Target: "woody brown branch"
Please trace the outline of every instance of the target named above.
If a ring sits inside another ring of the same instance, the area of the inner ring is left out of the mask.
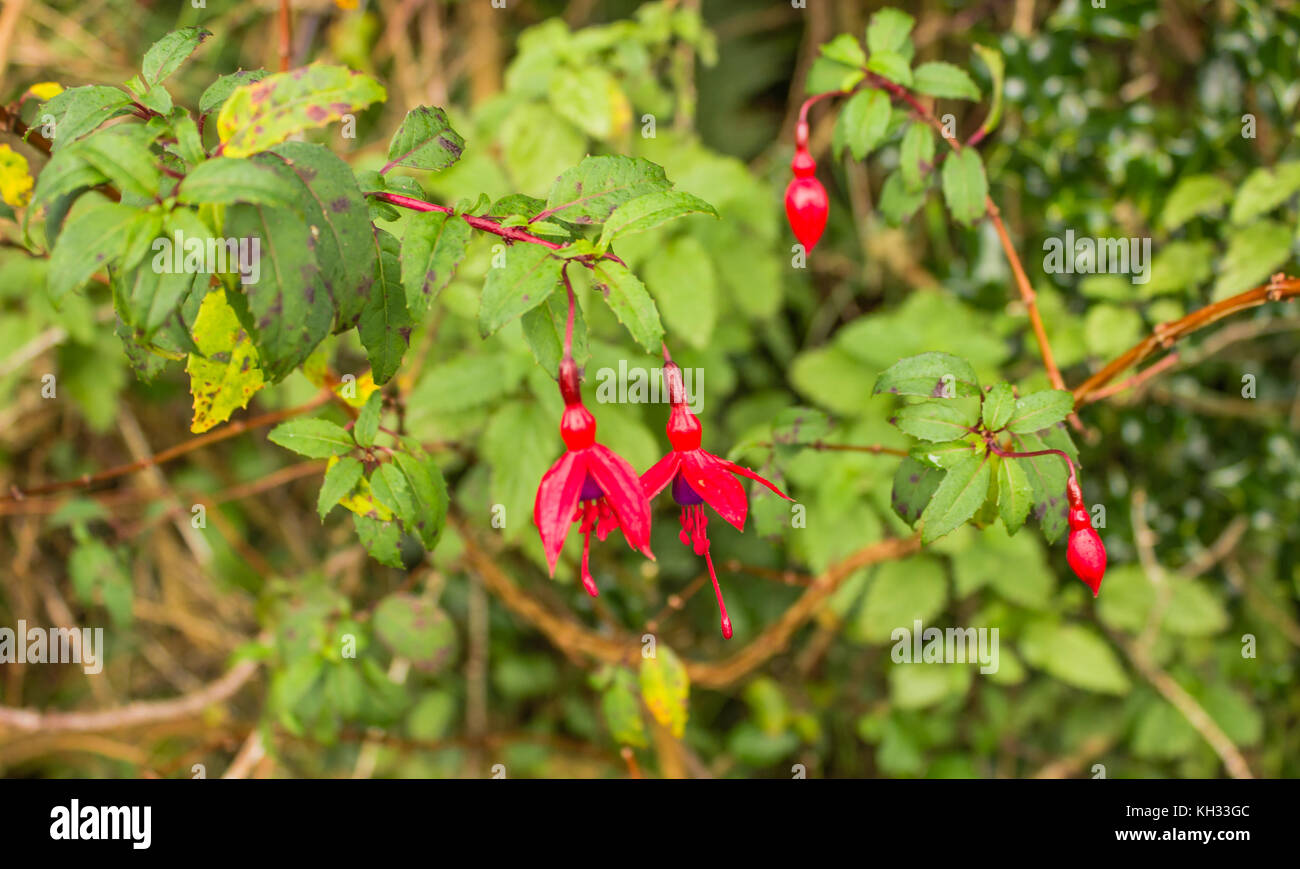
[[[807,622],[842,584],[859,569],[878,563],[900,559],[920,550],[919,536],[907,538],[887,539],[866,545],[828,568],[813,580],[807,589],[776,621],[732,655],[717,661],[685,661],[684,666],[692,683],[703,687],[722,688],[735,683],[787,648],[795,632]],[[509,610],[541,631],[551,643],[573,658],[588,657],[604,663],[628,665],[640,659],[641,647],[637,638],[629,635],[619,637],[596,633],[568,617],[552,612],[518,586],[480,546],[464,523],[451,519],[463,540],[467,562],[478,573],[487,589],[499,598]]]

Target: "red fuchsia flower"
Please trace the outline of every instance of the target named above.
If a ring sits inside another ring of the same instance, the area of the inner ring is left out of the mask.
[[[565,406],[560,427],[561,434],[568,449],[543,476],[536,495],[534,514],[552,577],[571,524],[577,522],[584,537],[581,574],[584,587],[593,598],[599,592],[588,566],[590,539],[593,530],[602,542],[614,529],[620,529],[630,547],[653,559],[649,543],[651,523],[650,508],[635,471],[627,461],[608,448],[596,442],[596,421],[582,403],[576,364],[571,357],[561,361],[559,383]]]
[[[726,521],[743,533],[748,504],[744,486],[732,475],[739,475],[759,482],[786,500],[792,500],[776,486],[751,470],[716,456],[700,448],[702,431],[699,421],[687,408],[680,369],[668,359],[664,367],[664,376],[671,404],[670,415],[666,428],[672,451],[642,475],[641,483],[647,498],[653,498],[671,483],[673,500],[681,507],[680,519],[682,528],[679,536],[683,544],[693,547],[694,553],[705,557],[720,611],[722,635],[729,639],[732,635],[732,628],[711,558],[704,504],[708,504]]]
[[[825,188],[815,176],[816,163],[807,149],[808,127],[806,121],[800,120],[796,133],[796,150],[791,166],[794,176],[787,187],[785,195],[785,206],[788,220],[793,232],[808,252],[812,251],[822,235],[828,218],[829,202]]]
[[[1067,561],[1076,574],[1094,592],[1094,598],[1098,595],[1106,567],[1107,557],[1103,542],[1093,526],[1083,501],[1082,492],[1076,480],[1070,479],[1067,485],[1067,499],[1069,503],[1068,519],[1070,530],[1067,551]]]

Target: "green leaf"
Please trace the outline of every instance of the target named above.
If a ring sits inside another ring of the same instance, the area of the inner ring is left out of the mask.
[[[577,166],[565,171],[554,183],[547,198],[546,209],[552,217],[578,224],[591,224],[602,223],[622,204],[651,193],[667,190],[671,187],[662,167],[642,158],[612,155],[608,156],[587,156]]]
[[[823,56],[840,64],[851,67],[860,67],[865,65],[867,59],[862,47],[856,38],[848,34],[840,34],[820,47],[820,51]]]
[[[605,222],[598,243],[600,249],[606,249],[615,237],[646,231],[678,217],[694,212],[709,214],[718,218],[718,213],[712,205],[693,195],[682,191],[667,190],[648,194],[629,201],[617,207]]]
[[[442,672],[455,659],[457,640],[454,622],[431,601],[408,594],[398,593],[384,598],[374,610],[373,623],[377,637],[394,655],[409,659],[417,669],[430,673]]]
[[[973,455],[982,454],[984,450],[980,450],[977,444],[967,440],[955,440],[947,442],[934,444],[917,444],[910,451],[910,457],[928,466],[941,469],[947,469],[963,462]]]
[[[913,82],[912,72],[908,60],[903,56],[892,51],[876,51],[871,54],[866,66],[867,70],[905,87],[911,86]]]
[[[1005,77],[1005,60],[1001,52],[993,48],[977,44],[972,47],[974,52],[983,62],[989,71],[992,82],[992,105],[981,128],[985,135],[992,131],[1000,121],[1003,105],[1003,89]]]
[[[1168,293],[1195,292],[1213,273],[1214,244],[1207,240],[1193,241],[1175,241],[1163,247],[1152,261],[1149,281],[1139,289],[1142,299]]]
[[[346,430],[334,423],[320,419],[308,418],[291,420],[278,424],[268,435],[268,439],[278,445],[310,458],[326,458],[351,452],[355,445],[351,436]]]
[[[458,266],[464,257],[472,234],[468,223],[460,217],[437,211],[416,212],[409,218],[401,249],[401,274],[408,312],[417,320],[423,317],[429,306],[454,278]]]
[[[69,194],[108,182],[107,176],[84,159],[78,147],[74,146],[54,151],[52,157],[38,175],[24,221],[24,231],[29,232],[30,223],[38,216],[48,219],[50,225],[45,226],[45,237],[51,241],[57,239],[58,225],[65,215],[59,208],[61,198]]]
[[[1033,517],[1038,520],[1044,537],[1049,544],[1055,542],[1066,529],[1068,510],[1065,500],[1067,469],[1065,462],[1057,455],[1046,455],[1027,459],[1017,459],[1030,481],[1034,497]],[[1017,435],[1013,440],[1017,451],[1032,452],[1048,448],[1037,435]]]
[[[400,281],[400,243],[390,234],[377,228],[372,231],[375,254],[373,282],[357,325],[358,333],[372,367],[375,383],[383,385],[394,375],[408,346],[413,322],[406,307],[404,291]]]
[[[78,146],[79,156],[102,173],[123,192],[151,200],[158,194],[162,175],[157,167],[158,159],[150,148],[159,131],[134,124],[120,124],[89,135]]]
[[[913,90],[934,97],[964,99],[978,101],[981,96],[979,89],[969,75],[961,68],[947,62],[928,62],[918,66],[913,72]]]
[[[984,168],[978,152],[973,148],[964,148],[960,152],[951,154],[943,164],[942,173],[942,186],[946,202],[955,220],[970,225],[985,215],[988,186]]]
[[[276,168],[296,190],[296,208],[307,222],[312,238],[312,250],[334,308],[334,331],[341,331],[356,324],[368,300],[375,275],[376,249],[368,208],[352,170],[342,159],[322,145],[299,142],[288,142],[254,158],[255,162]]]
[[[563,262],[550,254],[549,250],[538,244],[516,244],[505,249],[502,257],[505,263],[498,265],[495,261],[489,270],[480,301],[479,318],[479,332],[482,337],[488,337],[524,313],[544,303],[559,283]]]
[[[637,747],[647,747],[648,743],[636,689],[637,685],[636,679],[630,671],[621,667],[616,669],[609,685],[602,694],[601,708],[612,738],[619,744]]]
[[[261,163],[241,158],[217,157],[198,164],[182,181],[177,190],[177,200],[188,205],[250,203],[293,209],[297,203],[295,186],[281,174]]]
[[[1005,427],[1015,409],[1015,398],[1013,388],[1007,382],[999,382],[991,387],[984,397],[982,408],[982,417],[985,428],[994,432],[998,431]]]
[[[318,497],[317,510],[322,521],[329,512],[345,496],[351,492],[363,475],[364,467],[359,459],[349,456],[343,456],[330,466],[324,475]]]
[[[921,396],[935,398],[977,397],[981,395],[980,384],[972,366],[964,358],[941,352],[928,352],[899,360],[879,375],[873,388],[873,395],[884,393]]]
[[[1011,432],[1019,434],[1038,432],[1063,420],[1072,412],[1074,406],[1072,393],[1065,390],[1052,389],[1033,393],[1017,400],[1007,426]]]
[[[873,643],[883,643],[891,640],[893,632],[899,628],[912,629],[915,620],[926,622],[943,610],[947,597],[947,582],[942,564],[936,559],[924,556],[917,556],[901,562],[889,562],[879,566],[863,600],[854,629],[854,638]]]
[[[265,371],[272,382],[279,382],[304,360],[329,333],[333,317],[333,305],[313,253],[314,234],[301,216],[287,209],[243,203],[227,206],[224,233],[227,237],[247,241],[251,253],[253,243],[257,244],[257,279],[239,284],[242,291],[234,294],[230,300],[256,345]]]
[[[427,550],[431,550],[436,546],[445,523],[449,502],[445,481],[437,465],[420,450],[416,455],[404,451],[395,453],[393,463],[382,467],[394,467],[404,480],[409,496],[413,501],[414,514],[412,519],[404,521],[407,531],[419,538]]]
[[[232,93],[241,87],[261,81],[268,73],[263,69],[255,70],[241,70],[231,74],[221,76],[202,93],[199,103],[199,115],[206,115],[221,108]]]
[[[593,138],[608,139],[626,131],[632,120],[631,105],[615,77],[599,66],[587,65],[580,70],[566,66],[551,74],[548,91],[549,102],[556,112]]]
[[[1267,282],[1271,275],[1280,270],[1292,260],[1293,234],[1289,225],[1268,219],[1261,219],[1247,226],[1233,230],[1228,239],[1227,251],[1218,266],[1219,274],[1214,286],[1212,300],[1218,301]]]
[[[373,446],[377,434],[383,407],[383,397],[380,390],[375,390],[369,396],[358,415],[352,429],[353,437],[357,444],[363,447]]]
[[[176,143],[167,147],[179,156],[188,164],[195,165],[207,159],[206,153],[201,140],[196,123],[190,115],[182,109],[174,112],[171,119],[172,127],[177,139]]]
[[[96,197],[87,196],[79,199],[73,207],[51,255],[47,281],[47,292],[56,304],[68,293],[85,285],[96,271],[109,268],[123,252],[127,237],[137,214],[136,209]]]
[[[1228,627],[1230,621],[1227,611],[1218,596],[1205,584],[1179,577],[1171,577],[1172,591],[1164,616],[1162,627],[1171,633],[1183,636],[1213,636]]]
[[[1130,682],[1119,660],[1109,645],[1091,629],[1076,625],[1041,622],[1027,626],[1019,648],[1026,661],[1069,685],[1100,693],[1125,694],[1130,690]]]
[[[1004,458],[999,464],[998,473],[998,511],[1008,534],[1015,534],[1024,524],[1033,501],[1033,489],[1025,470],[1017,459]]]
[[[151,46],[144,56],[142,67],[143,80],[147,85],[152,86],[163,81],[179,68],[200,45],[212,34],[204,28],[195,26],[187,26],[167,34]]]
[[[928,401],[903,408],[889,421],[907,434],[920,439],[935,442],[943,442],[961,439],[970,433],[968,429],[979,419],[964,407],[942,401]]]
[[[819,56],[813,60],[805,80],[804,91],[809,94],[815,94],[833,91],[847,92],[865,78],[865,70],[859,67],[847,66],[824,56]]]
[[[872,15],[866,31],[866,42],[868,51],[873,55],[878,52],[900,52],[909,41],[909,36],[915,22],[913,17],[907,13],[895,8],[882,8]]]
[[[437,171],[449,167],[459,159],[464,149],[464,140],[452,127],[444,109],[428,106],[419,106],[409,112],[391,141],[388,154],[388,162],[383,171],[396,165],[419,169]]]
[[[392,511],[405,527],[410,527],[417,518],[415,501],[405,478],[392,463],[384,463],[377,468],[369,479],[372,493],[378,502]]]
[[[717,280],[707,250],[694,236],[678,236],[659,248],[643,265],[646,284],[654,298],[663,320],[674,334],[696,348],[704,349],[712,338],[719,311]]]
[[[193,338],[198,352],[189,354],[186,365],[193,402],[192,432],[201,433],[230,418],[234,411],[246,407],[254,394],[265,386],[256,351],[222,289],[215,289],[205,295],[194,323]]]
[[[923,523],[922,542],[929,543],[947,534],[970,519],[984,502],[988,494],[991,470],[987,456],[975,455],[948,470],[921,517]]]
[[[604,299],[619,320],[637,342],[649,352],[656,353],[661,350],[664,332],[655,303],[640,280],[626,267],[611,260],[598,260],[592,270],[593,278]]]
[[[525,340],[538,364],[552,377],[558,377],[558,367],[561,360],[568,313],[567,294],[553,292],[545,304],[532,309],[523,315],[521,322]],[[588,332],[581,306],[575,298],[572,356],[580,367],[591,357],[588,345]]]
[[[1275,168],[1260,167],[1253,171],[1245,180],[1237,191],[1230,214],[1231,223],[1242,225],[1267,212],[1272,211],[1300,190],[1300,160],[1278,164]]]
[[[47,101],[41,109],[41,116],[49,115],[53,121],[53,134],[50,138],[52,149],[55,153],[96,129],[107,120],[129,112],[131,97],[122,89],[108,86],[90,85],[66,90]]]
[[[235,90],[223,104],[218,117],[217,130],[223,156],[242,157],[266,150],[301,131],[326,125],[387,97],[384,88],[371,77],[336,66],[313,64],[307,67],[270,75],[255,83],[245,85]]]
[[[900,159],[899,172],[909,192],[924,189],[928,176],[928,169],[934,165],[935,145],[933,133],[929,125],[923,122],[912,122],[907,128],[900,147]]]
[[[855,159],[861,161],[884,140],[891,114],[890,99],[882,90],[861,90],[849,99],[839,117],[835,129],[835,148],[837,157],[847,146]]]
[[[395,521],[386,521],[354,512],[353,521],[363,546],[376,561],[387,566],[399,569],[405,569],[400,548],[401,530]]]
[[[882,188],[879,205],[880,212],[891,226],[900,226],[910,218],[925,202],[927,191],[923,189],[913,192],[908,191],[901,171],[895,171],[887,177]]]
[[[673,651],[661,641],[656,643],[655,655],[642,658],[639,679],[643,700],[655,720],[670,731],[673,736],[680,739],[684,735],[688,714],[689,678],[680,660]]]
[[[909,456],[903,459],[895,473],[891,497],[891,505],[898,516],[910,525],[915,525],[943,478],[944,472],[926,465]]]
[[[1228,202],[1232,196],[1232,189],[1228,183],[1213,175],[1203,174],[1184,177],[1174,187],[1165,203],[1160,222],[1165,229],[1169,231],[1176,229],[1194,217],[1216,211]]]

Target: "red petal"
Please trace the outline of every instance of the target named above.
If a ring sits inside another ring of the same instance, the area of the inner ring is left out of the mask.
[[[744,487],[728,472],[727,463],[701,449],[683,453],[682,472],[689,485],[726,521],[738,530],[743,532],[748,506]]]
[[[681,454],[675,450],[669,452],[666,456],[641,475],[640,482],[648,500],[658,495],[671,481],[678,469],[681,459]]]
[[[586,451],[566,451],[544,475],[537,491],[534,510],[534,520],[540,534],[551,575],[555,572],[559,556],[572,523],[587,470]]]
[[[787,495],[772,483],[758,474],[740,465],[722,459],[722,462],[730,472],[752,479],[760,483],[784,499],[793,501],[794,499]]]
[[[599,443],[586,450],[589,456],[588,469],[605,494],[605,500],[613,510],[625,537],[632,548],[640,551],[653,560],[650,548],[650,533],[651,521],[649,503],[639,479],[630,464],[611,450]]]

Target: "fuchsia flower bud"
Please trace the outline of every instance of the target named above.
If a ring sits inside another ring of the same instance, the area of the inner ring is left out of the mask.
[[[1068,519],[1070,530],[1067,551],[1067,561],[1076,574],[1094,593],[1095,598],[1098,594],[1106,567],[1107,557],[1103,542],[1094,528],[1083,501],[1082,492],[1076,480],[1070,479],[1067,485],[1067,499],[1069,503]]]
[[[732,637],[732,628],[711,559],[706,516],[702,505],[708,504],[726,521],[743,533],[748,504],[744,487],[733,475],[747,477],[763,484],[782,498],[792,500],[777,487],[756,473],[701,449],[702,428],[698,420],[687,408],[681,370],[669,360],[664,367],[664,376],[671,406],[666,430],[673,450],[641,476],[641,483],[647,498],[652,498],[671,484],[673,500],[681,507],[680,519],[682,528],[679,536],[683,544],[692,546],[694,553],[705,557],[720,611],[723,638]]]
[[[827,192],[819,180],[815,177],[816,165],[807,148],[808,126],[806,122],[800,121],[796,133],[796,150],[791,166],[794,176],[787,187],[785,195],[785,206],[788,220],[794,234],[810,253],[822,235],[828,218],[829,204]]]

